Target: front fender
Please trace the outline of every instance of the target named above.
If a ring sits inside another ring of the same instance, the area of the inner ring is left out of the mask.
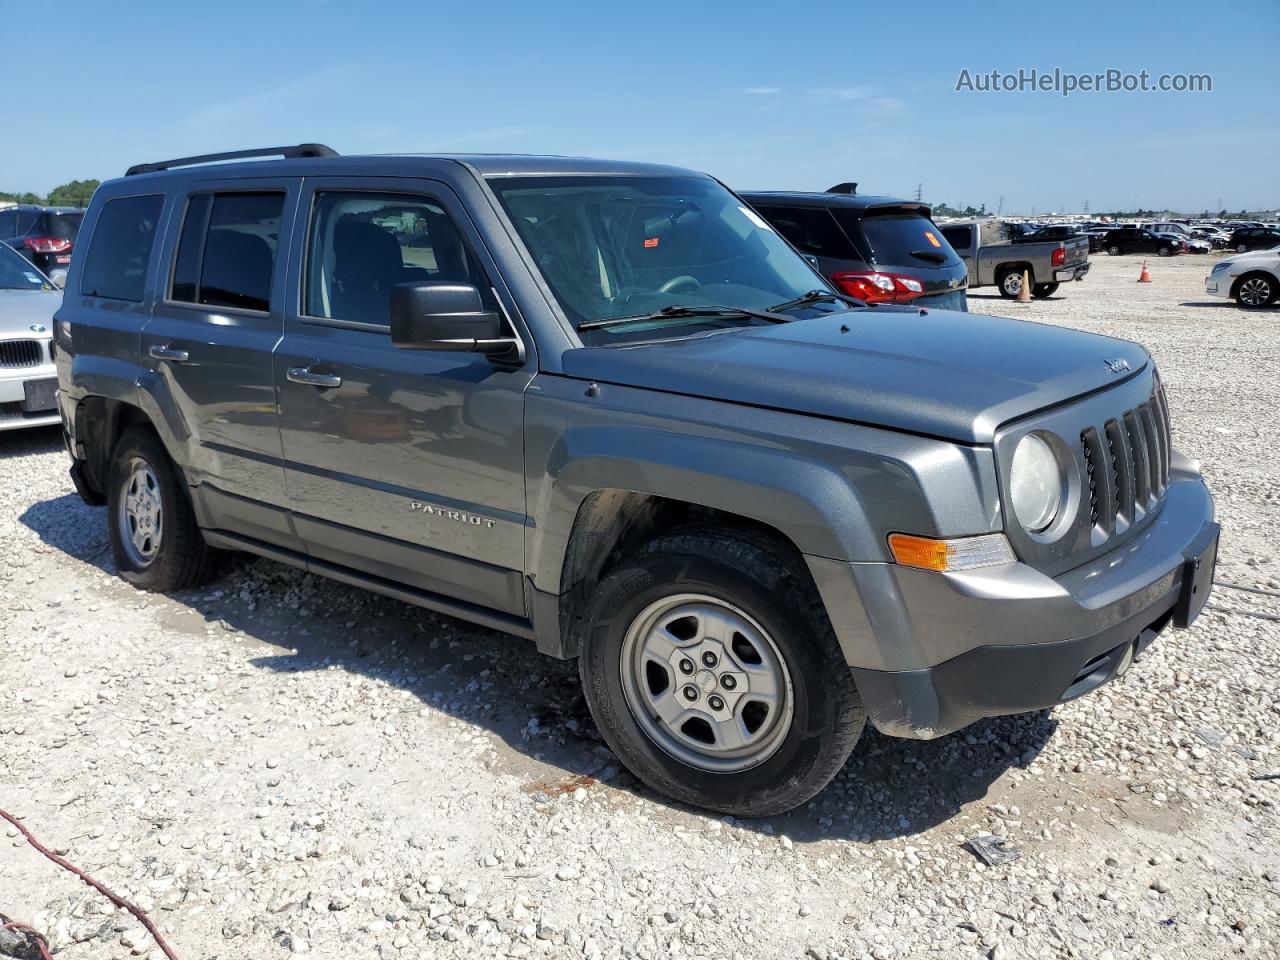
[[[804,554],[847,561],[888,561],[885,536],[894,529],[940,536],[990,532],[1001,523],[990,452],[879,429],[727,403],[617,386],[602,387],[585,402],[580,381],[541,377],[526,396],[526,460],[529,513],[535,520],[525,565],[539,590],[558,594],[566,549],[580,505],[593,492],[610,489],[668,498],[709,507],[755,520],[780,532]]]

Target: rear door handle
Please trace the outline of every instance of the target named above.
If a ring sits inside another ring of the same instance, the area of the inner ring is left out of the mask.
[[[342,378],[338,375],[316,372],[310,368],[300,367],[294,367],[287,370],[287,379],[291,382],[328,389],[336,388],[342,385]]]
[[[155,345],[150,347],[149,353],[152,358],[159,360],[164,360],[176,363],[184,363],[188,361],[189,357],[188,351],[172,348],[167,345]]]

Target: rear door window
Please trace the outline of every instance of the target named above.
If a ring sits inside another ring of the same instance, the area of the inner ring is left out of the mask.
[[[285,196],[285,192],[266,191],[193,195],[189,200],[179,240],[170,297],[173,301],[265,312],[270,310],[270,296]]]
[[[757,207],[758,212],[768,220],[778,232],[802,253],[814,256],[845,260],[858,259],[857,253],[828,210],[822,207],[787,207],[770,205]]]
[[[44,215],[41,231],[43,235],[58,239],[75,240],[78,234],[83,215],[79,213],[63,213],[49,212]]]
[[[104,204],[94,229],[81,277],[80,292],[84,295],[136,302],[141,302],[145,291],[147,270],[164,199],[161,194],[111,199]]]
[[[866,251],[868,262],[896,265],[929,264],[939,266],[960,263],[959,258],[941,230],[930,220],[917,214],[899,213],[879,213],[837,208],[834,213],[837,220],[857,246]]]

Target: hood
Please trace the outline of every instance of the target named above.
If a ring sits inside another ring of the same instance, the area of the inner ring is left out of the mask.
[[[1242,261],[1251,263],[1261,261],[1273,261],[1280,257],[1280,248],[1267,248],[1243,253],[1234,253],[1218,262],[1215,266],[1219,266],[1223,264],[1231,264]]]
[[[27,290],[14,290],[0,289],[0,338],[7,339],[15,337],[36,338],[49,336],[53,326],[53,313],[61,306],[61,293],[37,289]],[[35,333],[30,327],[37,324],[46,327],[45,333]]]
[[[564,353],[564,372],[571,376],[887,427],[968,443],[990,444],[998,427],[1009,421],[1130,379],[1150,362],[1145,349],[1130,342],[1032,322],[944,310],[876,307],[692,339],[630,346],[577,348]]]

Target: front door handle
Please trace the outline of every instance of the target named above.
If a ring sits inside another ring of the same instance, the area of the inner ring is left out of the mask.
[[[316,372],[310,368],[300,367],[294,367],[287,370],[287,379],[291,382],[328,389],[336,388],[342,385],[342,378],[338,375]]]
[[[187,351],[173,348],[167,345],[155,345],[150,347],[149,353],[152,358],[159,360],[164,360],[176,363],[184,363],[188,361],[189,355]]]

